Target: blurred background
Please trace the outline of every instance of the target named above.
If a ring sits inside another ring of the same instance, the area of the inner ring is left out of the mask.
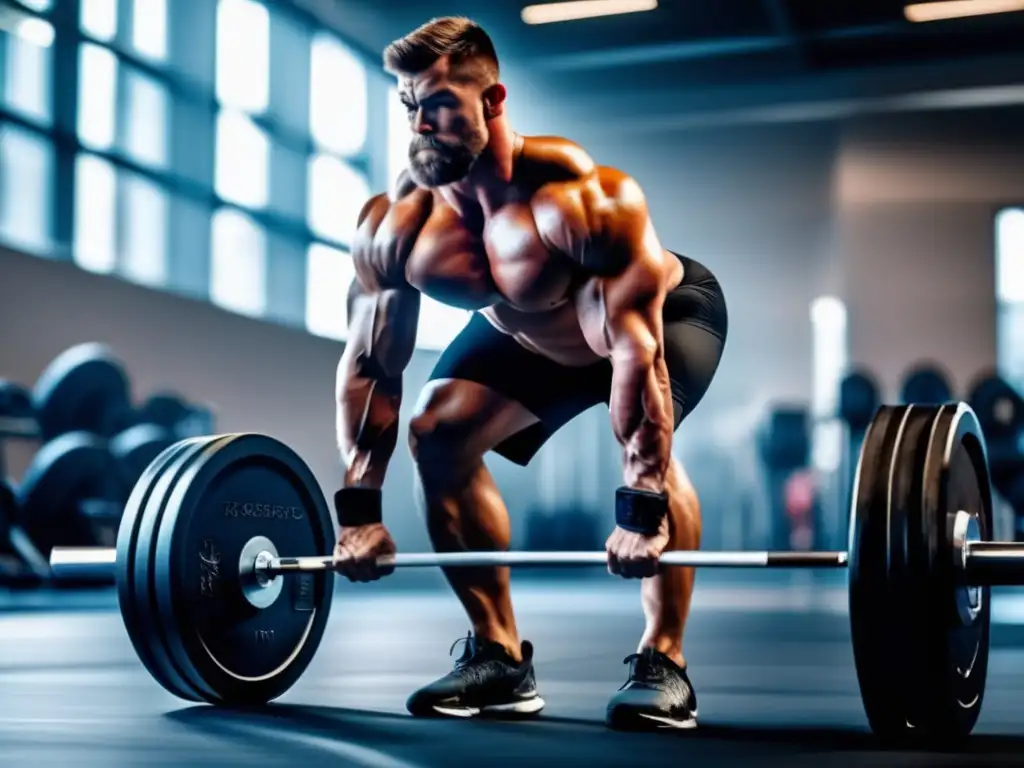
[[[675,448],[702,494],[705,548],[845,548],[849,483],[861,429],[879,401],[971,399],[1014,467],[1024,366],[1024,142],[1024,1],[966,0],[905,6],[900,0],[718,0],[595,0],[524,8],[521,2],[369,0],[0,0],[0,376],[30,392],[59,354],[86,342],[102,342],[125,372],[134,405],[171,391],[205,429],[267,432],[295,447],[330,492],[342,477],[333,424],[335,367],[345,342],[351,242],[356,214],[369,195],[388,189],[405,163],[409,130],[379,56],[384,45],[434,16],[465,13],[484,25],[497,42],[513,125],[521,133],[565,135],[581,143],[600,163],[625,169],[644,185],[663,244],[708,264],[725,287],[731,334],[711,391],[678,433]],[[622,476],[618,451],[603,407],[586,413],[553,439],[528,469],[488,457],[514,517],[514,548],[599,549],[612,525],[611,501]],[[405,421],[439,352],[467,321],[467,314],[427,301],[423,304],[417,351],[406,376]],[[386,481],[386,516],[402,549],[423,550],[429,543],[412,501],[412,462],[400,447]],[[5,432],[6,471],[16,489],[46,438],[26,414]],[[998,534],[1016,538],[1014,483],[1002,483]],[[155,422],[182,433],[178,416],[133,416],[130,425]]]

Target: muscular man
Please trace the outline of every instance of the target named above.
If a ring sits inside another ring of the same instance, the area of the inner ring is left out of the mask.
[[[718,282],[704,266],[664,249],[651,223],[643,190],[623,172],[599,165],[579,146],[562,138],[518,136],[509,125],[494,46],[485,31],[467,18],[434,19],[386,48],[384,65],[398,77],[412,132],[408,168],[392,197],[377,195],[362,208],[353,250],[356,276],[348,296],[350,331],[337,376],[337,433],[347,472],[334,501],[341,529],[336,551],[344,575],[363,582],[387,574],[376,559],[395,550],[381,517],[381,485],[398,437],[403,371],[413,352],[421,294],[476,312],[440,358],[410,423],[410,445],[430,536],[437,551],[508,549],[510,542],[509,514],[482,457],[492,450],[523,466],[556,430],[595,404],[608,403],[614,432],[622,447],[623,483],[616,495],[616,526],[606,544],[610,573],[641,579],[646,628],[637,652],[628,656],[629,678],[607,706],[610,726],[693,727],[698,709],[681,650],[693,583],[693,569],[657,567],[663,550],[699,548],[701,527],[698,501],[689,479],[671,453],[673,432],[706,392],[720,361],[727,329],[726,306]],[[414,715],[472,716],[484,712],[535,713],[543,708],[532,665],[533,647],[518,636],[507,568],[446,569],[445,576],[464,607],[473,629],[452,672],[413,694],[407,706]]]

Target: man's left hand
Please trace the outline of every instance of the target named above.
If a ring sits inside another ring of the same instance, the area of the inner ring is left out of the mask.
[[[615,528],[606,543],[606,549],[608,556],[608,571],[613,575],[618,575],[624,578],[643,578],[657,575],[660,558],[669,542],[669,519],[667,515],[661,522],[658,532],[652,536],[626,530],[619,527]]]

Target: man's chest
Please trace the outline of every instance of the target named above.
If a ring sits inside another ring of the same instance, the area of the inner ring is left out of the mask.
[[[468,224],[449,208],[436,209],[425,221],[410,252],[405,272],[410,283],[424,293],[444,303],[474,309],[506,302],[523,311],[544,311],[565,301],[572,290],[577,271],[566,255],[552,251],[539,234],[534,214],[529,205],[515,203],[506,205],[481,221]]]

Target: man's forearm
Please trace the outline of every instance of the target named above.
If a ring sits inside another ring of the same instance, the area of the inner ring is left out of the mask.
[[[372,379],[354,375],[346,378],[339,388],[336,416],[337,439],[345,469],[343,487],[357,487],[382,488],[389,462],[397,444],[402,389],[400,377],[386,380]]]
[[[627,356],[614,362],[610,406],[613,428],[622,449],[624,484],[631,488],[659,493],[664,492],[665,480],[671,459],[673,427],[672,400],[662,383],[668,381],[664,359],[645,360],[642,356]]]

